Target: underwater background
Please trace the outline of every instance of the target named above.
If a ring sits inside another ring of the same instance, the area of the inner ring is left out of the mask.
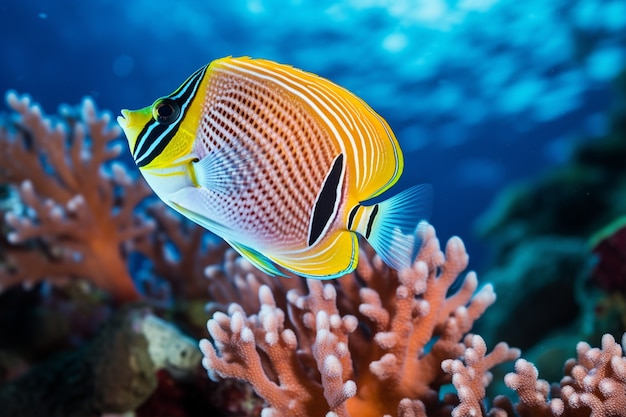
[[[76,105],[86,96],[115,117],[122,108],[141,108],[176,89],[194,70],[224,55],[264,58],[295,66],[329,79],[358,95],[387,120],[404,150],[405,171],[394,191],[421,182],[434,186],[434,207],[430,221],[442,243],[455,235],[461,237],[470,256],[469,268],[478,272],[479,283],[493,282],[499,300],[475,327],[491,347],[501,339],[522,350],[522,356],[534,360],[543,377],[554,382],[562,376],[564,360],[575,355],[577,340],[599,345],[604,332],[620,340],[626,327],[626,118],[626,2],[622,0],[304,0],[160,1],[152,0],[30,1],[4,0],[0,5],[0,34],[4,40],[0,53],[0,90],[29,94],[50,115],[64,104]],[[39,305],[49,290],[40,288],[36,299],[23,293],[0,296],[0,349],[18,350],[24,344],[11,345],[6,334],[23,316],[8,313]],[[83,323],[71,346],[79,346],[96,331]],[[43,360],[47,352],[63,349],[48,346],[27,357],[30,364]],[[118,160],[134,171],[134,164],[125,143]],[[2,104],[0,123],[10,125],[9,107]],[[238,387],[236,398],[251,402],[250,395]],[[608,261],[602,263],[605,239],[610,239]],[[95,314],[98,327],[110,311]],[[196,415],[176,408],[171,415]],[[6,381],[15,372],[4,364]],[[130,270],[138,281],[140,266]],[[501,380],[505,370],[493,378]]]
[[[441,0],[407,1],[360,0],[348,1],[282,1],[178,2],[174,4],[142,0],[121,4],[115,1],[70,2],[6,1],[0,6],[0,30],[7,41],[2,50],[0,89],[30,93],[43,107],[52,110],[62,103],[76,103],[86,95],[93,97],[100,107],[118,115],[121,108],[141,108],[177,88],[194,70],[219,57],[232,55],[265,58],[289,64],[326,77],[360,96],[388,121],[404,149],[408,167],[397,189],[421,182],[432,183],[436,192],[431,220],[442,236],[460,235],[472,248],[473,261],[480,265],[486,248],[474,236],[472,225],[493,199],[498,190],[515,181],[534,177],[548,168],[566,161],[575,143],[602,135],[607,127],[607,111],[611,102],[613,80],[625,64],[626,3],[619,1],[566,1],[524,2],[485,0],[445,1]]]

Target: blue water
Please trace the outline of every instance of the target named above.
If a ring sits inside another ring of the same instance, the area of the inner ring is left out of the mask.
[[[622,0],[457,0],[387,0],[291,0],[167,1],[145,0],[34,1],[4,0],[0,5],[0,33],[4,41],[0,53],[0,92],[12,89],[30,94],[51,114],[62,103],[77,104],[85,94],[94,97],[99,107],[117,114],[121,108],[141,108],[177,88],[190,73],[211,60],[227,55],[261,57],[297,66],[333,80],[358,94],[389,121],[404,149],[407,165],[399,190],[413,183],[430,182],[436,190],[432,221],[443,240],[454,234],[462,236],[472,257],[472,267],[480,269],[487,248],[474,234],[474,222],[504,187],[517,181],[532,179],[556,165],[566,162],[574,143],[601,135],[606,129],[606,112],[611,102],[611,81],[626,64],[626,3]]]

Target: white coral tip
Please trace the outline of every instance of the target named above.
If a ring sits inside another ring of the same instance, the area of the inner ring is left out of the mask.
[[[265,341],[268,346],[274,346],[278,341],[278,335],[276,332],[272,331],[271,332],[267,332],[265,335]]]
[[[341,363],[337,357],[333,355],[329,355],[324,358],[322,372],[328,377],[333,378],[341,376],[342,372],[342,367]]]
[[[25,180],[21,182],[20,187],[22,192],[28,193],[32,193],[33,189],[33,184],[31,180]]]
[[[345,315],[342,320],[345,330],[349,333],[351,333],[355,331],[358,325],[358,319],[353,315]]]
[[[206,355],[208,354],[206,353],[213,350],[213,347],[211,343],[208,339],[201,339],[199,342],[199,347],[203,354]]]
[[[333,285],[331,284],[325,284],[323,287],[323,293],[322,295],[324,300],[330,301],[335,299],[336,297],[336,291]]]
[[[330,327],[330,320],[329,315],[326,311],[322,310],[321,310],[317,313],[316,318],[316,326],[318,331],[321,329],[329,329]]]
[[[329,318],[330,326],[332,329],[336,329],[341,327],[342,321],[340,316],[338,315],[340,314],[331,314]]]
[[[20,243],[20,238],[18,233],[15,232],[11,232],[7,234],[7,238],[10,243],[15,244]]]
[[[344,383],[343,388],[343,393],[346,399],[351,398],[355,396],[357,392],[357,387],[356,383],[352,380],[349,380]]]
[[[285,329],[282,333],[281,335],[283,340],[287,346],[293,349],[297,348],[297,338],[294,332],[290,329]]]
[[[250,328],[246,327],[242,330],[240,339],[245,343],[254,343],[255,340],[253,331]]]
[[[263,304],[269,305],[274,307],[275,305],[275,301],[271,290],[269,286],[265,285],[263,285],[258,289],[259,299],[260,303]]]
[[[230,323],[230,327],[231,331],[235,334],[241,333],[242,330],[244,326],[244,317],[242,313],[237,311],[231,317]]]
[[[73,211],[77,211],[79,207],[85,204],[85,199],[83,195],[79,194],[78,194],[73,197],[67,202],[67,206],[68,210]]]

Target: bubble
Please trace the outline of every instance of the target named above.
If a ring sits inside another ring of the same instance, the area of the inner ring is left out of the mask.
[[[116,57],[113,63],[112,68],[114,74],[119,77],[125,77],[131,74],[134,68],[134,61],[131,56],[125,55],[120,55]]]

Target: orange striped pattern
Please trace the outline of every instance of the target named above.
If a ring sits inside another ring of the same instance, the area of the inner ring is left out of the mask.
[[[319,76],[271,61],[229,57],[217,60],[197,71],[175,92],[156,101],[152,106],[136,111],[124,110],[120,122],[128,137],[135,160],[145,178],[162,200],[181,213],[222,237],[261,270],[271,274],[279,274],[276,264],[302,275],[327,279],[342,275],[356,268],[358,253],[357,232],[365,236],[384,236],[373,240],[386,253],[395,253],[385,239],[396,236],[398,225],[404,225],[404,221],[377,215],[380,206],[363,206],[359,204],[384,192],[398,180],[403,168],[403,159],[398,143],[387,123],[363,101],[345,89]],[[389,226],[380,233],[375,233],[376,224]],[[405,208],[402,198],[393,203]]]
[[[197,136],[205,153],[219,152],[226,161],[223,167],[228,185],[217,198],[222,198],[225,222],[250,231],[249,240],[283,251],[298,252],[305,249],[313,206],[334,158],[340,153],[346,155],[346,180],[342,194],[352,205],[381,193],[392,185],[401,174],[402,160],[397,142],[386,122],[361,100],[346,90],[316,75],[268,61],[242,58],[225,58],[212,62],[206,74],[207,85],[203,111]],[[347,212],[343,209],[339,221],[345,227]]]

